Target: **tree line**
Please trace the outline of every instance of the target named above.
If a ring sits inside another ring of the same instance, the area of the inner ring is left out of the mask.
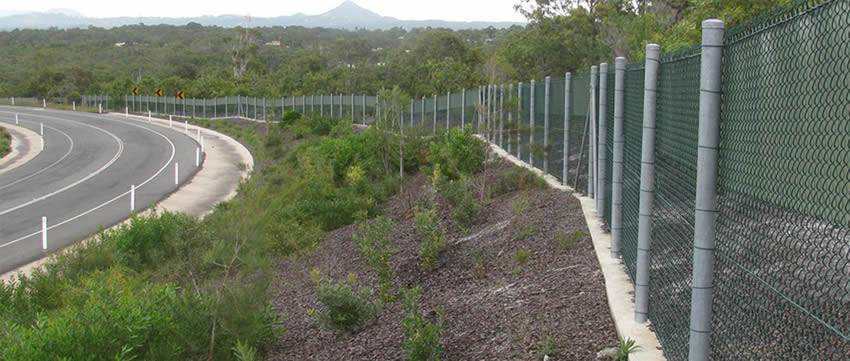
[[[515,8],[528,19],[529,25],[500,29],[461,30],[433,29],[346,30],[296,27],[230,28],[201,26],[195,23],[179,26],[141,24],[108,29],[93,27],[78,29],[17,30],[0,32],[0,96],[29,96],[78,100],[81,94],[97,93],[118,96],[129,94],[130,88],[139,87],[146,95],[161,87],[172,97],[179,89],[191,97],[209,97],[233,95],[278,97],[288,95],[343,93],[375,94],[381,89],[397,86],[407,94],[418,95],[442,94],[491,82],[495,83],[524,81],[571,72],[586,72],[590,65],[621,55],[634,62],[642,59],[644,45],[649,42],[663,43],[665,53],[691,47],[699,42],[701,20],[712,17],[722,18],[730,26],[747,21],[758,15],[791,2],[787,0],[519,0]]]

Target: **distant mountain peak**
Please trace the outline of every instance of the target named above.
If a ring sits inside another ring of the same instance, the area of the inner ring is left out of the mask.
[[[384,17],[377,13],[367,9],[357,4],[351,0],[346,0],[335,8],[319,15],[320,17],[337,18],[360,19],[367,18],[380,18]]]
[[[392,17],[384,16],[363,7],[351,0],[345,0],[341,4],[327,12],[317,15],[310,15],[299,13],[294,15],[273,17],[252,17],[252,26],[258,27],[281,26],[301,26],[311,28],[321,27],[343,29],[389,29],[397,27],[412,29],[416,28],[439,27],[455,29],[481,29],[489,27],[505,28],[523,23],[505,22],[468,22],[433,20],[402,20]],[[245,25],[244,17],[226,15],[189,17],[134,17],[90,18],[70,9],[55,9],[47,12],[27,13],[17,14],[13,12],[5,15],[0,10],[0,31],[16,29],[43,29],[54,27],[66,29],[92,26],[109,28],[142,23],[150,25],[183,25],[194,23],[210,26],[235,27]]]

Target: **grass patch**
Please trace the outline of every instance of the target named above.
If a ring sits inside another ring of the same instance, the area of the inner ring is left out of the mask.
[[[501,173],[499,177],[495,180],[489,190],[488,195],[491,199],[502,195],[520,191],[526,191],[536,189],[542,189],[546,188],[546,184],[544,180],[532,171],[526,168],[517,166],[512,166],[505,172]]]
[[[563,252],[568,252],[574,249],[579,242],[587,238],[588,234],[582,231],[574,231],[569,233],[563,232],[558,232],[555,237],[558,244],[559,249]]]
[[[538,352],[542,355],[552,357],[557,356],[560,351],[556,343],[554,338],[548,335],[545,335],[538,345]]]

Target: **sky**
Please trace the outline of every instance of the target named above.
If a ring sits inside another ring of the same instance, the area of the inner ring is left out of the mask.
[[[53,9],[70,9],[88,17],[147,16],[182,17],[208,15],[249,15],[257,17],[271,17],[298,13],[317,14],[327,11],[341,4],[344,0],[241,0],[237,1],[227,0],[222,1],[158,0],[126,1],[104,0],[79,0],[71,2],[67,0],[29,0],[25,1],[1,1],[0,6],[0,15],[25,12],[41,12]],[[424,20],[435,19],[457,21],[525,21],[513,8],[520,0],[353,0],[359,5],[385,16],[390,16],[405,20]]]

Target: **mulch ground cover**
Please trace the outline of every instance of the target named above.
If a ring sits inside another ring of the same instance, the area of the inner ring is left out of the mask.
[[[439,267],[431,272],[423,272],[419,252],[420,237],[413,222],[414,204],[429,184],[426,177],[420,175],[407,181],[402,192],[385,203],[385,215],[394,221],[393,246],[397,251],[391,262],[396,272],[395,287],[422,287],[421,310],[431,320],[442,317],[444,331],[442,360],[541,360],[543,339],[551,340],[559,352],[550,360],[593,360],[599,350],[616,345],[617,336],[608,308],[603,278],[587,231],[579,201],[567,193],[547,188],[512,192],[485,201],[473,225],[465,231],[458,230],[452,219],[449,203],[438,196],[441,224],[447,231],[447,249],[441,254]],[[317,267],[325,277],[339,280],[354,272],[362,285],[377,289],[377,276],[359,254],[352,236],[355,225],[332,231],[316,250],[296,258],[287,258],[279,264],[273,288],[275,295],[274,307],[283,317],[286,330],[268,354],[271,360],[404,360],[400,302],[386,304],[378,317],[353,334],[342,334],[321,328],[307,310],[320,308],[310,270]],[[496,160],[474,179],[475,184],[488,183],[507,172],[513,165]],[[578,234],[574,248],[564,247],[564,239]],[[526,265],[519,265],[517,252],[529,254]]]

